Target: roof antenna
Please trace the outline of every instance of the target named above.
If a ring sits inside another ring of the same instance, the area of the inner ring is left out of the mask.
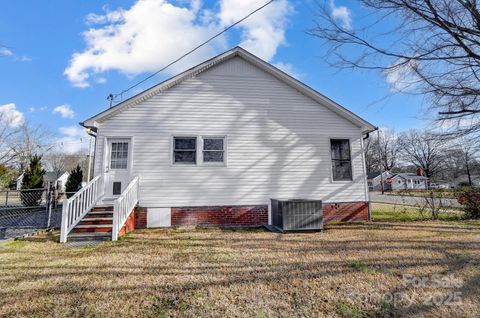
[[[109,94],[107,98],[108,101],[109,99],[110,104],[109,108],[111,108],[113,103],[114,98],[113,94]]]

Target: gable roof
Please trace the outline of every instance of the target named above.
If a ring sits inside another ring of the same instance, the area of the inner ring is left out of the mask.
[[[421,180],[428,180],[428,178],[424,176],[419,176],[415,174],[411,173],[400,173],[393,176],[395,177],[397,176],[402,178],[404,179]]]
[[[373,179],[374,179],[380,176],[380,172],[376,171],[377,172],[371,172],[367,174],[367,178],[368,180]],[[383,177],[387,177],[391,174],[390,173],[389,171],[385,171],[381,173],[385,176]]]
[[[44,180],[47,181],[54,181],[59,179],[68,172],[66,172],[60,173],[53,171],[46,171],[44,175]]]
[[[138,104],[152,97],[157,94],[166,90],[212,67],[235,57],[239,57],[256,66],[303,94],[309,97],[361,128],[364,133],[375,130],[375,126],[355,114],[307,85],[301,82],[242,48],[238,46],[185,71],[146,90],[80,123],[83,127],[96,129],[97,123],[105,120],[128,108]]]
[[[368,180],[373,179],[379,176],[380,176],[380,172],[371,172],[367,174],[367,178]]]

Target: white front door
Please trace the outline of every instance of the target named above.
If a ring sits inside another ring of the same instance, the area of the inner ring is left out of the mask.
[[[131,144],[130,139],[120,138],[107,138],[107,160],[105,169],[106,179],[105,198],[114,198],[119,196],[128,185],[130,178],[130,170]]]

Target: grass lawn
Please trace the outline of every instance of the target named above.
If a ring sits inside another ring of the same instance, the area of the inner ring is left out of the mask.
[[[373,202],[371,203],[372,215],[372,219],[375,221],[398,222],[415,221],[426,221],[431,220],[431,213],[427,208],[424,212],[419,208],[404,205]],[[447,212],[440,212],[437,219],[444,221],[461,221],[464,217],[464,213],[460,209],[456,210],[452,208]]]
[[[433,190],[400,190],[398,191],[385,191],[383,195],[401,196],[407,196],[426,197],[430,197],[431,195],[431,191]],[[455,199],[459,196],[458,195],[459,190],[447,189],[434,189],[433,192],[434,192],[434,196],[438,198],[446,198]]]
[[[363,317],[384,316],[475,317],[480,311],[480,226],[474,222],[437,222],[381,223],[329,225],[324,233],[275,234],[261,230],[181,229],[138,230],[124,237],[119,242],[107,242],[92,248],[65,248],[48,236],[32,238],[28,241],[14,241],[0,247],[0,316],[9,317],[293,317]],[[415,275],[423,284],[411,285],[404,275]],[[434,286],[440,280],[450,285]]]

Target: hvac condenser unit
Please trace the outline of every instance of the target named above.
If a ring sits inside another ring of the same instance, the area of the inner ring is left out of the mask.
[[[323,230],[323,221],[322,200],[313,200],[297,199],[283,200],[271,199],[272,225],[280,231],[306,231]]]

